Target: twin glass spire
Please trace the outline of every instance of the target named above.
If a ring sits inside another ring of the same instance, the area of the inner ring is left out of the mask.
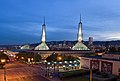
[[[78,32],[77,37],[78,35],[77,39],[78,41],[72,48],[72,50],[89,50],[89,48],[85,45],[82,43],[83,39],[82,27],[81,14],[80,17],[80,21],[78,25]],[[41,40],[41,44],[40,44],[34,48],[36,49],[34,50],[49,50],[49,48],[46,43],[46,29],[45,20],[45,16],[44,18],[44,22],[42,26],[42,33]]]
[[[49,48],[46,43],[46,29],[45,20],[45,16],[44,18],[44,22],[42,26],[42,33],[41,40],[41,44],[40,44],[34,48],[36,49],[34,50],[49,50]]]
[[[72,50],[89,50],[89,48],[85,45],[84,45],[82,41],[83,41],[83,38],[82,27],[81,14],[80,17],[80,21],[78,25],[78,32],[77,37],[78,35],[77,39],[77,43],[72,47]]]
[[[80,21],[78,25],[78,42],[82,42],[83,38],[82,30],[82,26],[81,15],[80,16]]]
[[[41,38],[42,36],[41,40],[42,42],[46,42],[46,29],[45,20],[45,16],[44,18],[44,22],[42,26],[42,34]]]

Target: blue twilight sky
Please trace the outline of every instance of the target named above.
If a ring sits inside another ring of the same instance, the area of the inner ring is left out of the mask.
[[[94,37],[94,40],[119,40],[120,38],[120,0],[0,0],[0,44],[18,44],[33,43],[40,42],[41,40],[41,27],[43,23],[43,19],[45,15],[46,19],[46,21],[47,29],[46,27],[47,35],[47,41],[56,40],[76,40],[77,38],[78,25],[80,18],[80,12],[82,15],[83,30],[84,40],[88,40],[89,35],[90,36]]]

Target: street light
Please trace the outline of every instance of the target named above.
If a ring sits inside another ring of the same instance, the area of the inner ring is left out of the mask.
[[[77,64],[74,65],[77,66]]]
[[[59,61],[63,60],[62,59],[62,57],[60,56],[58,56],[57,59]],[[58,70],[58,78],[59,76],[59,62],[57,66]],[[62,62],[60,62],[60,63],[61,63]]]
[[[91,61],[90,68],[90,81],[92,81],[93,76],[92,78],[93,73],[92,72],[93,68],[92,63]]]
[[[30,58],[28,58],[28,63],[30,67]]]
[[[67,61],[64,62],[67,63]]]
[[[78,62],[76,61],[75,59],[74,63]]]
[[[31,58],[32,62],[32,67],[33,65],[33,60],[35,59]]]
[[[62,66],[65,67],[65,65]]]
[[[92,81],[92,68],[90,68],[90,81]]]
[[[22,61],[24,58],[25,57],[21,57]]]
[[[69,62],[72,63],[72,61]]]
[[[22,61],[23,64],[24,61],[24,57],[21,57]]]
[[[49,65],[50,65],[50,62],[46,63]]]
[[[54,64],[54,74],[55,72],[55,66],[57,62],[52,63]]]
[[[59,62],[59,64],[62,64],[62,62]]]
[[[48,60],[44,60],[45,64],[47,61]]]
[[[60,61],[61,59],[62,61],[62,57],[60,56],[56,58]]]
[[[1,59],[1,63],[5,63],[7,61],[5,59]]]
[[[6,81],[6,65],[4,68],[4,81]],[[6,60],[5,59],[1,59],[1,63],[4,64],[6,64]]]
[[[30,58],[28,58],[28,62],[30,62]]]
[[[45,76],[49,75],[48,74],[47,67],[48,62],[47,64],[47,60],[43,61],[45,62],[45,67],[46,69]]]

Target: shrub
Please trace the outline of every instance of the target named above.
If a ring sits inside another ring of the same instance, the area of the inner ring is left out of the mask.
[[[84,75],[89,74],[89,71],[81,69],[81,70],[72,71],[66,72],[62,72],[59,74],[63,76],[60,76],[60,79],[65,79],[71,77],[77,76],[81,76]]]
[[[99,72],[96,72],[96,75],[101,75],[101,72],[97,71]]]
[[[107,73],[103,73],[102,76],[103,78],[107,78],[108,76],[108,74]]]

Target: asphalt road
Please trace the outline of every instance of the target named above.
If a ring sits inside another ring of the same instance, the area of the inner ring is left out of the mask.
[[[7,81],[51,81],[41,76],[41,71],[39,67],[35,68],[35,67],[28,66],[28,65],[15,62],[13,63],[6,64],[6,75]],[[0,69],[0,81],[5,81],[3,80],[4,78],[4,70],[2,69]]]

